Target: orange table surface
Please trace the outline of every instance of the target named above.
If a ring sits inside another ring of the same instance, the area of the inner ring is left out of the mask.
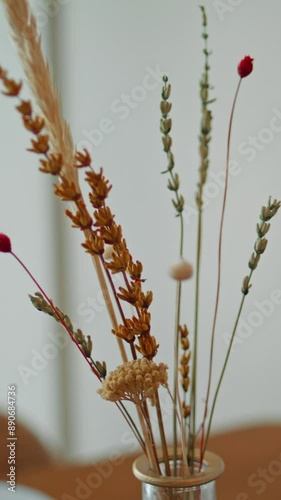
[[[224,474],[217,482],[217,488],[218,500],[281,500],[281,426],[264,427],[239,430],[226,433],[210,439],[208,448],[219,455],[224,459],[226,469]],[[90,499],[103,500],[119,499],[126,500],[141,500],[141,485],[133,476],[131,471],[132,463],[135,457],[123,457],[118,463],[105,462],[93,465],[80,465],[54,464],[38,468],[17,470],[17,482],[47,493],[55,499],[66,500],[86,500]]]

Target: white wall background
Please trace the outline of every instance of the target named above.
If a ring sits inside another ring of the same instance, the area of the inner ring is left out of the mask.
[[[91,150],[96,167],[102,165],[113,186],[110,203],[123,229],[133,256],[143,261],[147,287],[154,291],[153,332],[161,344],[158,359],[171,363],[174,311],[174,283],[167,277],[167,268],[178,258],[178,229],[165,179],[160,173],[166,166],[159,130],[160,83],[139,103],[134,98],[146,75],[157,67],[169,75],[172,85],[174,154],[187,206],[194,207],[194,189],[198,176],[198,156],[197,137],[199,132],[200,110],[198,87],[203,62],[200,13],[197,2],[156,0],[152,2],[71,0],[64,2],[56,0],[57,9],[49,12],[49,21],[54,24],[56,79],[61,90],[66,116],[71,125],[76,143]],[[225,334],[231,330],[241,297],[240,287],[255,238],[255,226],[261,206],[270,195],[281,198],[280,154],[281,150],[281,64],[279,52],[281,37],[279,26],[281,7],[279,0],[226,1],[218,2],[207,0],[206,5],[209,19],[210,45],[214,52],[211,61],[211,79],[215,87],[214,122],[210,172],[213,176],[224,169],[228,120],[237,81],[236,65],[248,53],[255,58],[255,71],[243,83],[236,110],[230,159],[237,162],[238,175],[231,177],[223,250],[223,281],[216,347],[215,376],[217,377],[227,349]],[[34,345],[39,351],[47,342],[45,333],[51,330],[48,323],[33,312],[24,296],[33,288],[12,262],[3,256],[1,260],[1,304],[6,334],[1,353],[1,402],[5,404],[3,393],[8,382],[17,380],[20,397],[19,405],[22,415],[53,440],[62,435],[61,416],[68,414],[66,438],[69,458],[93,458],[123,449],[131,451],[125,426],[115,409],[96,395],[97,384],[76,352],[70,346],[62,352],[68,363],[62,386],[58,386],[60,359],[56,358],[26,387],[17,375],[17,366],[28,358]],[[26,139],[9,102],[1,98],[2,127],[1,165],[1,230],[9,232],[22,256],[55,296],[62,286],[65,292],[62,300],[74,321],[93,336],[96,359],[106,359],[110,370],[119,363],[119,357],[105,309],[99,302],[99,289],[90,260],[80,248],[81,235],[64,224],[64,240],[50,257],[50,242],[61,240],[50,212],[52,203],[47,179],[36,173],[36,161],[25,152]],[[214,431],[234,426],[281,419],[280,372],[281,337],[280,333],[281,305],[272,304],[269,316],[254,314],[261,302],[271,300],[273,290],[281,290],[280,254],[281,238],[280,214],[273,222],[267,250],[255,275],[242,317],[249,330],[239,330],[240,343],[234,347],[217,408]],[[217,243],[222,194],[219,183],[208,184],[208,202],[204,214],[204,248],[202,264],[199,389],[202,402],[205,393],[210,333],[215,293]],[[1,17],[1,63],[17,76],[22,74],[8,39],[5,21]],[[195,262],[196,217],[186,212],[186,258]],[[193,330],[194,281],[185,286],[183,319]],[[124,93],[131,95],[135,109],[128,109],[126,119],[116,108]],[[55,257],[63,247],[65,252],[60,263],[64,271],[64,284],[55,282]],[[251,155],[246,150],[249,137],[258,137],[258,142]],[[103,119],[111,120],[111,132],[103,135],[101,131]],[[37,14],[41,15],[48,2],[35,2]],[[280,131],[272,130],[272,119],[277,113]],[[13,148],[13,159],[8,163],[9,146]],[[11,348],[14,344],[12,361],[6,362]],[[47,37],[48,23],[42,31]]]
[[[30,280],[10,256],[1,254],[0,270],[1,280],[0,292],[1,324],[0,385],[0,411],[5,414],[7,410],[7,386],[13,384],[17,385],[17,418],[33,429],[44,442],[50,444],[57,452],[64,447],[62,420],[60,402],[62,398],[58,391],[61,386],[61,365],[58,358],[47,361],[44,355],[52,356],[50,345],[54,346],[55,331],[51,322],[33,310],[28,299],[28,294],[37,291]],[[54,278],[58,270],[54,255],[58,254],[55,243],[53,222],[55,222],[55,208],[52,197],[52,183],[37,172],[37,158],[25,150],[29,147],[30,136],[23,128],[20,117],[14,108],[17,102],[1,95],[1,161],[0,197],[1,201],[0,230],[11,237],[13,249],[26,264],[46,289],[51,291],[56,298],[58,288]],[[0,51],[1,65],[8,70],[11,77],[22,79],[23,75],[4,15],[4,9],[1,1],[0,6]],[[48,27],[46,23],[42,29],[45,49],[48,50]],[[25,87],[24,96],[29,98],[28,91]]]

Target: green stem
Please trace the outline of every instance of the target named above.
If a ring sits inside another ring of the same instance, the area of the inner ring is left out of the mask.
[[[174,475],[176,475],[177,465],[177,445],[178,447],[177,438],[177,412],[178,388],[178,377],[179,355],[179,344],[178,340],[179,332],[181,305],[182,283],[180,280],[177,284],[176,301],[176,314],[175,321],[174,344],[174,378],[173,397],[174,401],[173,414],[173,461]],[[180,213],[180,258],[184,257],[183,256],[184,230],[183,216]]]
[[[195,319],[194,334],[193,355],[192,374],[191,397],[191,414],[190,431],[189,442],[190,440],[189,449],[191,452],[191,468],[193,473],[194,450],[195,446],[196,424],[196,397],[197,375],[197,358],[198,336],[199,303],[200,279],[201,250],[202,234],[202,209],[203,208],[199,207],[198,212],[198,221],[197,244],[196,274],[195,304]]]
[[[155,406],[156,406],[157,417],[158,421],[159,429],[161,440],[162,446],[163,456],[165,467],[166,476],[171,476],[171,473],[169,461],[169,457],[166,438],[165,433],[163,422],[162,414],[158,390],[156,390],[155,396],[156,402]]]
[[[160,476],[161,474],[158,457],[154,438],[153,433],[150,417],[146,400],[144,400],[140,407],[145,420],[147,429],[152,452],[153,455],[154,465],[156,469]]]
[[[209,57],[210,53],[208,48],[207,18],[204,6],[200,6],[203,18],[202,18],[204,46],[203,53],[205,58],[203,75],[200,84],[201,88],[202,116],[203,124],[205,116],[209,114],[210,123],[205,123],[203,128],[201,125],[200,146],[200,154],[201,162],[199,170],[200,177],[199,178],[197,198],[198,215],[197,238],[196,269],[195,302],[194,336],[191,390],[190,400],[191,410],[189,430],[189,458],[191,461],[191,472],[193,473],[194,454],[196,435],[196,414],[197,372],[198,342],[199,318],[200,277],[201,259],[202,233],[202,225],[203,189],[206,179],[209,162],[208,158],[209,152],[209,147],[211,128],[211,115],[208,106],[214,100],[209,100],[208,92],[210,88],[209,81]]]
[[[218,383],[215,393],[213,403],[211,409],[208,427],[207,429],[205,441],[204,440],[203,455],[205,453],[208,442],[210,432],[212,423],[213,416],[218,396],[222,382],[228,362],[235,335],[239,321],[245,301],[246,295],[244,294],[242,299],[240,305],[234,326],[229,345],[225,360],[220,377]],[[249,284],[253,273],[252,269],[249,275]]]
[[[133,419],[128,411],[122,401],[119,401],[118,404],[122,408],[121,412],[122,411],[124,417],[134,433],[139,443],[145,454],[146,454],[146,450],[144,441]]]

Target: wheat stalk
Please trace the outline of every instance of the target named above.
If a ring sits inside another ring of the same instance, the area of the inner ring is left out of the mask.
[[[37,30],[37,25],[35,17],[31,11],[27,0],[4,0],[8,18],[12,31],[11,35],[17,47],[29,86],[36,100],[36,102],[43,116],[49,133],[51,146],[54,152],[62,154],[64,162],[64,174],[78,185],[77,172],[73,165],[74,161],[74,147],[72,137],[69,126],[66,122],[63,117],[59,95],[53,84],[49,66],[45,60],[42,51],[41,37]]]

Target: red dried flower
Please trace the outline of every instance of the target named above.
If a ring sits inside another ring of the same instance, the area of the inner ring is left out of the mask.
[[[253,61],[254,59],[249,56],[245,56],[244,59],[242,59],[238,65],[238,68],[237,68],[239,76],[242,78],[246,77],[247,76],[252,72],[253,68]]]
[[[0,252],[9,253],[10,253],[12,249],[11,244],[11,242],[8,236],[2,233],[0,233]]]

